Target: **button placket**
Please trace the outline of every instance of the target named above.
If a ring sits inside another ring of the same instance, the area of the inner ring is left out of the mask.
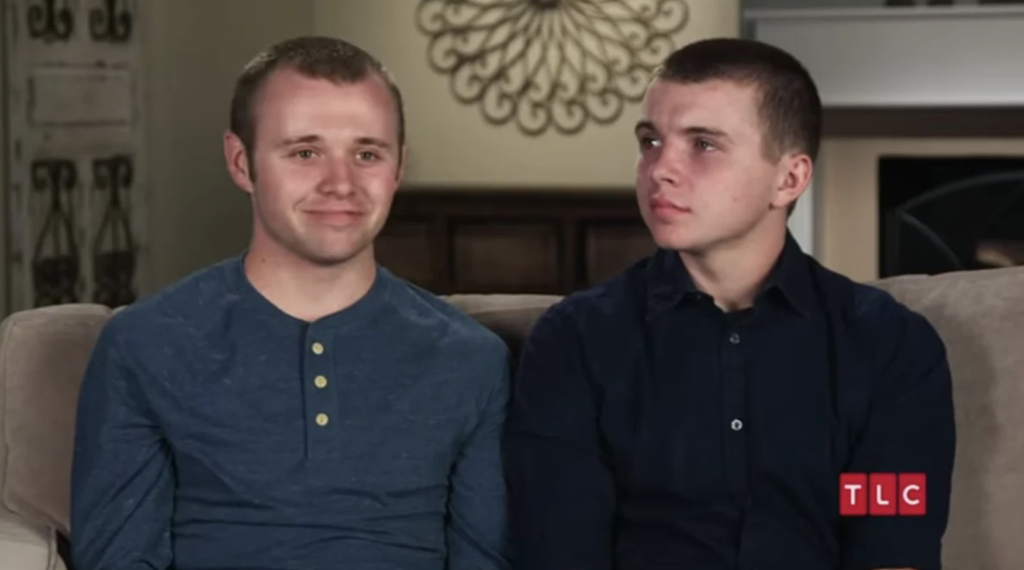
[[[742,339],[740,332],[731,326],[724,330],[724,337],[721,352],[722,362],[724,407],[726,427],[726,445],[725,456],[727,477],[734,492],[738,496],[744,495],[746,486],[746,449],[745,426],[742,419],[745,414],[746,381],[744,377],[743,352],[740,346]]]
[[[328,349],[330,342],[330,334],[324,335],[324,331],[318,331],[314,325],[307,334],[307,344],[308,350],[303,373],[303,390],[305,394],[308,432],[307,441],[309,456],[315,456],[318,449],[326,449],[330,442],[324,439],[334,429],[330,429],[335,412],[336,402],[331,394],[329,377],[332,372],[333,356]]]
[[[325,427],[329,422],[329,415],[323,412],[321,412],[316,414],[314,420],[318,426]],[[312,342],[311,349],[314,354],[318,356],[323,356],[325,352],[325,347],[320,341]],[[319,373],[314,380],[314,384],[317,388],[322,389],[328,384],[325,376]]]

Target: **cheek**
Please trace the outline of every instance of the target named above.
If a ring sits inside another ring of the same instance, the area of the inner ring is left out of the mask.
[[[382,166],[370,168],[360,171],[357,182],[359,187],[376,199],[387,200],[394,194],[397,189],[397,174],[394,166]]]
[[[651,180],[654,170],[666,151],[664,148],[659,148],[656,147],[652,148],[638,149],[638,154],[635,161],[635,168],[637,180],[642,181],[646,184],[652,184]]]
[[[728,195],[731,206],[737,210],[760,212],[766,209],[771,200],[772,174],[757,165],[750,165],[746,167],[735,168],[728,183]]]
[[[707,155],[692,161],[690,171],[695,180],[699,180],[709,190],[709,194],[720,197],[725,201],[741,200],[752,179],[756,179],[757,175],[753,173],[750,168],[723,155]]]
[[[722,156],[705,155],[695,157],[687,163],[686,173],[691,185],[694,189],[694,200],[711,206],[720,205],[729,205],[738,197],[737,188],[742,188],[741,173]]]
[[[307,195],[311,183],[309,173],[292,165],[271,161],[267,161],[266,165],[257,169],[257,177],[255,185],[255,190],[259,198],[264,204],[278,210],[290,209]]]
[[[641,160],[637,162],[635,181],[635,186],[638,191],[647,191],[653,184],[650,174],[650,168],[647,163]]]
[[[273,182],[275,186],[280,189],[300,188],[308,186],[311,181],[315,181],[318,176],[315,165],[298,161],[283,157],[267,160],[266,173],[266,179]]]

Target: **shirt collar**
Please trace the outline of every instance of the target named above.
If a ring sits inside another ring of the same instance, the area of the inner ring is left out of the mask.
[[[759,293],[757,303],[761,303],[763,297],[777,294],[794,310],[803,317],[811,316],[814,305],[814,287],[809,260],[791,234],[787,232],[784,248]],[[650,259],[647,265],[647,319],[652,319],[675,307],[685,299],[696,299],[704,295],[695,285],[677,252],[660,248]]]

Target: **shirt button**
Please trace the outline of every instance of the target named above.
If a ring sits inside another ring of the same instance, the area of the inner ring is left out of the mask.
[[[327,379],[324,375],[319,375],[314,378],[314,383],[316,387],[322,389],[326,387],[328,383]]]
[[[328,424],[329,419],[328,415],[324,413],[318,413],[315,419],[316,423],[320,426],[324,426]]]
[[[740,343],[740,336],[739,334],[734,332],[735,333],[730,334],[729,338],[729,342],[735,345]]]
[[[734,431],[740,431],[743,427],[743,422],[739,419],[734,419],[731,423],[731,429]]]
[[[320,355],[323,354],[324,350],[324,346],[319,342],[314,342],[311,347],[314,354]]]

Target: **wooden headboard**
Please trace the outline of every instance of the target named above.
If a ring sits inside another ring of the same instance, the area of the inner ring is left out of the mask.
[[[631,190],[586,192],[573,190],[442,190],[415,188],[398,192],[387,225],[376,243],[377,260],[392,272],[437,294],[470,293],[519,293],[564,294],[593,285],[618,273],[633,262],[650,254],[655,247],[638,211],[635,196]]]

